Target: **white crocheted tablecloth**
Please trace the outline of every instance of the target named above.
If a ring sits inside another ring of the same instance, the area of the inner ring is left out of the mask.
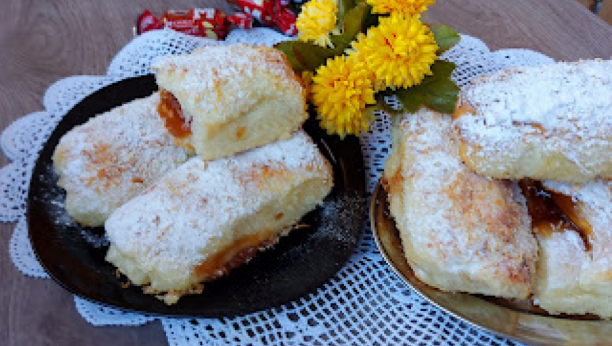
[[[75,304],[80,314],[90,323],[97,326],[114,325],[141,325],[159,318],[162,323],[170,346],[204,345],[208,346],[259,345],[401,345],[516,345],[517,343],[484,332],[448,315],[425,301],[407,287],[389,268],[377,250],[369,229],[365,229],[360,245],[343,269],[315,292],[284,306],[239,317],[214,319],[174,318],[153,317],[101,306],[75,297]],[[162,55],[186,53],[204,45],[220,43],[164,30],[150,32],[136,38],[117,54],[111,63],[105,76],[75,76],[63,79],[50,86],[44,96],[44,110],[24,116],[13,123],[0,135],[0,145],[5,154],[12,162],[0,170],[0,222],[18,222],[9,245],[10,256],[16,266],[23,274],[38,278],[49,278],[34,256],[27,235],[25,216],[25,204],[32,170],[40,149],[60,119],[83,98],[101,88],[124,78],[150,73],[148,68],[153,59]],[[553,60],[534,51],[513,49],[491,52],[482,41],[463,34],[461,43],[445,54],[444,59],[455,62],[458,66],[452,78],[462,87],[476,76],[510,66],[543,64]],[[379,114],[378,119],[367,134],[360,136],[366,166],[368,189],[371,192],[381,173],[390,145],[389,122],[386,116]],[[260,28],[248,31],[234,30],[225,41],[231,43],[243,42],[272,45],[288,38],[268,29]]]

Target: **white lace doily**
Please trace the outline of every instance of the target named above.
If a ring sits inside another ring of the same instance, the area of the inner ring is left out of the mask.
[[[254,345],[395,345],[399,344],[422,345],[515,345],[515,343],[472,327],[432,306],[413,292],[392,272],[376,249],[370,231],[366,229],[359,247],[343,269],[315,292],[284,306],[240,317],[215,319],[173,318],[153,317],[101,306],[75,297],[76,306],[80,314],[93,325],[140,325],[156,319],[161,319],[170,346],[204,345],[209,346]],[[213,41],[184,35],[171,31],[152,31],[136,38],[120,51],[110,64],[106,76],[76,76],[60,80],[50,87],[44,96],[44,111],[27,115],[11,124],[0,136],[0,146],[12,163],[0,169],[0,222],[18,222],[9,245],[10,256],[18,269],[25,275],[41,278],[48,277],[35,258],[28,239],[25,218],[25,204],[31,173],[37,154],[59,120],[77,103],[92,92],[121,79],[149,73],[148,67],[153,59],[163,55],[184,53],[207,44],[219,44]],[[553,60],[533,51],[515,49],[491,52],[482,41],[463,34],[461,43],[445,54],[444,58],[457,64],[453,78],[462,87],[478,75],[510,66],[543,64]],[[385,116],[379,116],[369,133],[360,136],[366,165],[369,192],[373,188],[381,173],[390,146],[389,121]],[[258,28],[250,31],[235,30],[225,40],[230,43],[243,42],[272,45],[288,38],[268,29]]]

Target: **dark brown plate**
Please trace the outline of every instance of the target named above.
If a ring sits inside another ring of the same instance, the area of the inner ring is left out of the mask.
[[[333,166],[336,185],[322,206],[305,216],[300,223],[310,226],[295,231],[284,237],[273,249],[259,253],[251,262],[233,271],[226,277],[205,285],[203,294],[183,297],[176,305],[168,306],[152,296],[143,294],[140,287],[121,288],[126,278],[117,278],[115,268],[104,260],[107,249],[102,228],[84,228],[73,222],[63,209],[64,191],[56,185],[57,177],[52,167],[52,154],[60,138],[71,129],[98,114],[137,98],[148,96],[158,88],[152,75],[123,80],[97,91],[76,105],[57,126],[42,150],[33,172],[28,198],[27,215],[30,241],[37,257],[49,275],[65,289],[83,298],[110,306],[154,314],[216,317],[243,314],[284,304],[310,292],[322,284],[339,270],[351,255],[358,241],[365,222],[365,178],[362,154],[358,139],[354,137],[341,141],[337,136],[327,136],[312,117],[303,125]]]
[[[526,301],[498,300],[478,295],[444,292],[423,283],[416,276],[405,258],[398,231],[394,221],[388,210],[387,194],[379,181],[374,191],[370,206],[370,216],[371,226],[376,243],[385,260],[399,277],[403,281],[423,298],[439,308],[471,325],[505,337],[532,344],[552,346],[612,346],[612,321],[608,321],[588,319],[588,316],[567,316],[563,317],[544,315],[540,312],[534,312],[533,306]]]

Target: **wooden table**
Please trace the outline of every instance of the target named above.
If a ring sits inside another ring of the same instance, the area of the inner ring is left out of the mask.
[[[158,14],[167,9],[202,7],[206,4],[230,10],[223,0],[175,1],[153,0],[122,1],[118,0],[94,1],[60,0],[50,1],[18,0],[5,0],[0,18],[0,128],[5,128],[12,120],[31,112],[42,110],[42,96],[47,87],[56,80],[69,76],[86,74],[95,75],[104,74],[110,59],[132,38],[132,27],[138,14],[147,8]],[[479,37],[493,49],[508,48],[527,48],[542,52],[556,59],[567,60],[598,57],[612,58],[612,28],[573,0],[438,0],[439,4],[431,8],[428,19],[445,23],[464,33]],[[72,296],[52,281],[27,278],[20,274],[9,259],[7,248],[13,225],[0,225],[0,278],[3,287],[0,291],[0,345],[10,346],[65,345],[115,346],[130,345],[167,345],[160,323],[156,322],[143,327],[93,327],[83,320],[75,310]],[[9,162],[0,154],[0,164],[5,166]]]

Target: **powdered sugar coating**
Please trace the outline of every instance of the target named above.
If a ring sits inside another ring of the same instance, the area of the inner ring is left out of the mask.
[[[159,102],[159,94],[155,93],[148,97],[132,101],[93,118],[83,125],[77,126],[62,137],[53,155],[54,168],[60,176],[58,183],[67,192],[66,205],[67,212],[81,223],[90,226],[100,226],[115,209],[138,194],[162,175],[184,163],[192,153],[174,145],[174,139],[167,131],[157,113],[156,108]]]
[[[533,302],[552,314],[569,313],[585,313],[594,311],[592,305],[598,301],[598,297],[587,294],[580,289],[580,276],[583,264],[588,259],[583,239],[576,231],[569,229],[559,229],[544,236],[539,234],[536,228],[536,233],[540,249],[536,275],[537,275]]]
[[[548,189],[572,197],[580,217],[584,218],[590,226],[591,230],[586,230],[591,246],[589,260],[583,264],[582,284],[603,294],[610,294],[612,287],[612,238],[612,182],[601,179],[581,185],[556,182],[544,182],[544,186]]]
[[[585,184],[571,184],[559,182],[547,181],[543,182],[544,187],[553,191],[572,197],[573,200],[584,214],[592,228],[593,236],[604,237],[610,238],[610,245],[612,245],[612,181],[599,179]],[[612,260],[612,255],[609,259]]]
[[[290,66],[282,52],[270,47],[240,44],[206,47],[187,55],[164,57],[154,62],[152,68],[156,73],[156,81],[160,88],[173,95],[180,105],[181,115],[189,125],[191,132],[180,138],[181,143],[195,150],[198,155],[207,160],[211,160],[225,157],[281,139],[286,139],[301,126],[308,116],[306,111],[305,92],[300,80]]]
[[[582,185],[548,181],[543,183],[545,188],[556,193],[570,196],[575,204],[572,217],[583,218],[587,223],[573,221],[582,227],[586,224],[590,228],[581,230],[588,240],[589,248],[585,248],[583,237],[573,230],[556,231],[548,236],[538,238],[544,257],[538,267],[538,290],[533,300],[551,313],[594,313],[604,318],[612,318],[612,256],[610,252],[612,245],[612,182],[599,179]]]
[[[612,178],[612,82],[612,60],[592,60],[573,63],[559,63],[538,67],[526,67],[514,68],[477,79],[461,96],[460,104],[466,104],[473,109],[464,114],[459,114],[455,124],[465,145],[464,159],[473,169],[496,178],[508,178],[517,179],[525,177],[576,182],[584,182],[598,175]]]
[[[266,74],[279,85],[279,89],[303,95],[303,89],[299,80],[287,62],[282,52],[270,47],[245,44],[212,46],[199,49],[187,55],[166,56],[155,61],[151,66],[156,75],[158,85],[172,92],[179,101],[186,118],[191,119],[194,114],[207,114],[205,121],[210,123],[227,121],[240,116],[244,111],[252,108],[268,90],[257,88],[249,88],[245,85],[252,79],[263,78]],[[212,97],[216,102],[209,102]]]
[[[177,169],[169,173],[139,196],[119,208],[106,222],[105,227],[111,243],[124,257],[122,261],[111,260],[134,281],[133,277],[143,278],[136,284],[146,284],[150,282],[153,289],[162,291],[186,289],[203,279],[193,270],[198,266],[236,240],[253,232],[273,231],[279,234],[283,227],[296,222],[302,215],[316,206],[330,190],[332,185],[331,168],[307,135],[301,130],[288,140],[280,141],[230,157],[206,162],[196,156]],[[311,184],[307,198],[291,191],[305,184]],[[277,200],[282,202],[283,206],[265,207]],[[122,264],[133,260],[133,271]],[[283,217],[292,214],[292,209],[300,210],[297,216]]]
[[[457,140],[452,130],[450,117],[422,109],[415,114],[405,115],[393,129],[393,149],[385,166],[384,176],[390,200],[390,210],[400,231],[404,252],[410,265],[420,279],[426,283],[444,290],[486,294],[512,298],[525,298],[530,294],[534,276],[537,246],[531,230],[524,198],[516,185],[506,182],[491,180],[472,171],[462,163],[458,153]]]

